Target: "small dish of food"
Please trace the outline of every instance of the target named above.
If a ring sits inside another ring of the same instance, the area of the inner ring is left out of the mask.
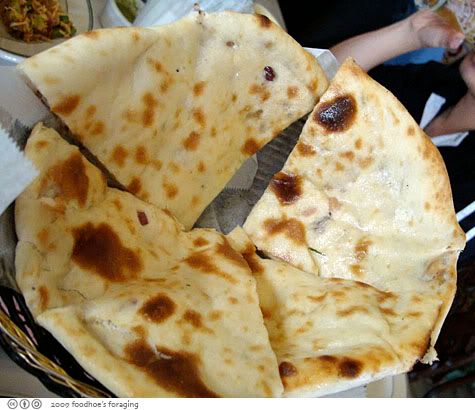
[[[101,24],[103,27],[126,26],[131,26],[139,11],[142,8],[144,3],[140,0],[107,0],[106,5],[100,17]]]
[[[91,30],[93,26],[93,14],[90,0],[0,0],[0,60],[12,63],[19,63],[24,57],[29,57],[55,45],[79,33]]]

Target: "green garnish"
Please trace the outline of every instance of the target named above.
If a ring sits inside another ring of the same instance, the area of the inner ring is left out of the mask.
[[[137,2],[136,0],[116,0],[116,3],[118,7],[124,16],[128,21],[133,22],[136,16],[138,11],[138,7]]]
[[[64,36],[62,32],[59,28],[53,28],[52,32],[51,33],[51,37],[54,39],[58,38],[62,38]]]
[[[308,248],[308,249],[320,255],[325,256],[326,256],[325,254],[313,248],[309,247]]]

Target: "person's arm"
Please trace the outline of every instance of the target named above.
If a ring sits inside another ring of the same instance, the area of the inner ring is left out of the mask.
[[[475,96],[468,91],[458,102],[457,104],[449,108],[430,122],[424,131],[431,137],[466,131],[475,129]]]
[[[350,55],[363,69],[368,70],[396,56],[425,47],[442,47],[456,50],[462,43],[465,36],[450,26],[448,22],[434,12],[427,10],[422,10],[401,21],[381,29],[356,36],[342,42],[331,48],[332,52],[341,64]]]
[[[432,137],[475,129],[475,50],[466,55],[459,67],[460,73],[468,89],[466,94],[453,106],[448,109],[431,121],[425,129],[425,132]]]

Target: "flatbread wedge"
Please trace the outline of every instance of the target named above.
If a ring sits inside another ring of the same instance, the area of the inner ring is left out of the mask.
[[[199,229],[186,233],[181,225],[169,214],[124,192],[108,187],[102,174],[82,156],[78,149],[61,139],[55,131],[39,124],[35,127],[26,147],[25,153],[40,171],[40,176],[17,200],[15,208],[18,241],[16,257],[17,282],[37,322],[51,332],[87,371],[118,396],[139,397],[253,397],[280,396],[283,389],[277,365],[259,307],[255,281],[245,260],[229,244],[223,235],[213,230]]]
[[[59,116],[83,145],[89,149],[129,192],[148,202],[169,210],[189,230],[206,207],[222,189],[243,162],[286,127],[310,111],[327,86],[325,75],[315,59],[279,27],[264,16],[225,12],[216,14],[196,13],[170,25],[151,28],[117,28],[94,31],[76,37],[29,59],[19,65],[19,69],[34,89],[40,93],[53,112]]]
[[[415,292],[423,299],[437,297],[442,303],[428,343],[424,362],[431,362],[437,357],[433,347],[454,297],[456,286],[456,264],[459,253],[464,248],[465,237],[456,220],[448,177],[442,158],[433,144],[394,96],[362,71],[352,60],[348,59],[341,67],[328,89],[309,117],[297,144],[283,168],[272,180],[268,188],[247,219],[244,228],[258,248],[275,258],[281,259],[303,270],[319,276],[356,280],[370,285],[384,292],[404,293]]]
[[[411,369],[414,363],[425,355],[429,338],[436,321],[442,302],[436,295],[421,295],[415,291],[397,293],[384,291],[358,281],[335,278],[323,278],[296,268],[283,261],[263,259],[256,255],[254,246],[241,228],[237,228],[227,236],[231,244],[246,259],[256,278],[260,304],[272,347],[278,359],[280,374],[285,388],[284,397],[315,397],[334,393],[371,382],[387,376],[402,373]]]

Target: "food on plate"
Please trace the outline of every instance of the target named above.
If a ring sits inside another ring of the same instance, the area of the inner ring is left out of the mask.
[[[426,352],[430,335],[436,323],[442,302],[435,293],[422,293],[417,290],[401,291],[382,290],[357,280],[321,277],[298,269],[282,261],[263,259],[256,255],[254,246],[241,228],[236,228],[228,237],[232,246],[243,254],[253,271],[256,280],[260,304],[272,347],[278,359],[280,373],[284,386],[284,397],[314,397],[338,392],[410,370],[416,361],[422,359]]]
[[[205,208],[223,188],[243,162],[287,126],[310,111],[327,86],[325,75],[315,59],[280,28],[266,17],[227,12],[207,14],[195,12],[190,16],[170,25],[150,28],[118,28],[95,31],[84,34],[24,61],[18,67],[53,110],[64,122],[76,137],[114,176],[131,193],[146,201],[167,209],[189,230]]]
[[[0,15],[5,26],[9,34],[16,38],[26,42],[42,41],[46,41],[59,38],[68,38],[73,36],[77,32],[68,15],[61,9],[58,0],[0,0]]]
[[[230,246],[224,235],[209,229],[197,229],[186,233],[178,222],[166,212],[127,193],[107,187],[102,173],[87,161],[76,147],[68,144],[53,130],[38,124],[27,142],[26,155],[38,168],[40,175],[18,199],[15,207],[17,236],[16,262],[17,281],[36,320],[59,340],[85,369],[118,396],[147,397],[216,397],[221,396],[244,397],[280,396],[283,389],[277,365],[259,307],[255,281],[245,259]]]
[[[459,253],[464,248],[465,236],[457,222],[453,206],[448,176],[441,156],[432,143],[393,95],[373,80],[349,58],[340,68],[328,89],[309,117],[297,144],[281,171],[274,176],[267,189],[246,220],[244,228],[258,249],[275,258],[280,259],[322,278],[338,278],[360,281],[383,292],[418,294],[419,298],[413,301],[414,307],[437,298],[440,302],[423,361],[431,363],[436,357],[434,345],[454,297],[456,286],[456,264]],[[418,313],[415,318],[423,317]]]

